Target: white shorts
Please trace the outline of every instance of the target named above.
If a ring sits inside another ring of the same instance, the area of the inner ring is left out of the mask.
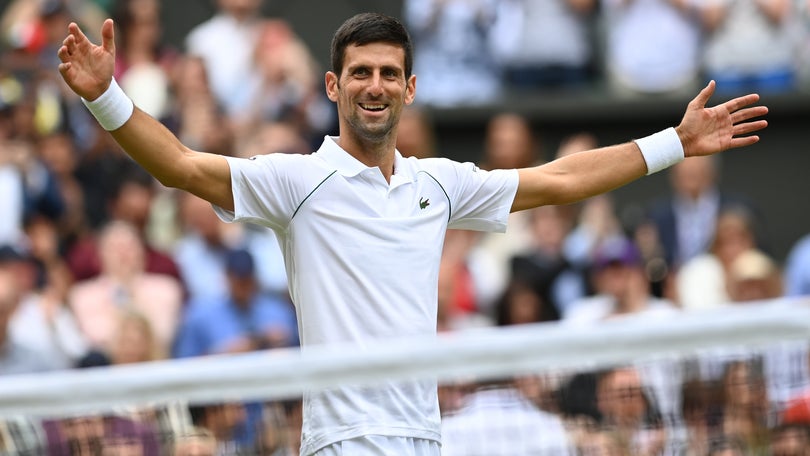
[[[313,456],[441,456],[440,444],[433,440],[404,437],[393,437],[378,435],[368,435],[334,443],[325,447],[313,454]]]

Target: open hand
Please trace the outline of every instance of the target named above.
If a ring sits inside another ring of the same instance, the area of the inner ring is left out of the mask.
[[[696,156],[709,155],[729,149],[751,145],[759,141],[759,136],[749,134],[763,129],[768,125],[766,120],[751,120],[769,113],[766,106],[750,106],[759,100],[759,95],[751,94],[735,98],[719,105],[709,108],[704,107],[715,90],[716,81],[711,81],[688,105],[685,115],[676,130],[683,144],[685,156]]]
[[[94,45],[80,29],[76,23],[71,23],[68,28],[69,34],[64,40],[57,54],[60,60],[59,71],[68,86],[76,93],[87,100],[92,101],[102,94],[109,86],[113,75],[115,54],[114,33],[114,25],[112,19],[106,19],[101,28],[102,42],[100,46]]]

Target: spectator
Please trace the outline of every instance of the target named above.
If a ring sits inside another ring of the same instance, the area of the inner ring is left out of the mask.
[[[500,290],[501,284],[494,279],[494,266],[486,255],[480,255],[480,250],[476,249],[482,235],[474,230],[447,230],[443,248],[440,269],[443,276],[440,280],[447,285],[445,299],[442,305],[447,304],[450,314],[459,319],[456,323],[460,323],[462,327],[469,326],[488,326],[492,324],[490,318],[492,306]]]
[[[262,226],[252,225],[242,227],[225,224],[216,217],[210,209],[210,204],[198,197],[184,193],[179,195],[179,204],[182,234],[175,244],[173,253],[191,298],[198,299],[219,298],[227,294],[227,284],[224,259],[228,250],[234,248],[244,248],[252,253],[256,266],[256,272],[261,292],[270,294],[278,298],[286,299],[288,295],[286,271],[283,264],[280,248],[273,232]]]
[[[500,73],[488,49],[489,36],[495,12],[490,0],[405,0],[403,16],[413,36],[414,50],[414,73],[419,75],[420,87],[418,103],[442,107],[483,104],[495,100],[501,90]]]
[[[26,230],[28,235],[30,251],[22,254],[15,253],[10,247],[3,248],[8,252],[15,263],[18,274],[17,282],[23,294],[20,304],[11,320],[9,330],[18,341],[37,350],[42,358],[48,359],[56,367],[62,369],[73,367],[78,359],[88,351],[88,344],[75,319],[67,306],[67,294],[72,284],[72,279],[65,263],[59,254],[58,237],[54,223],[47,218],[39,217],[28,222]]]
[[[20,299],[17,276],[6,264],[0,263],[0,376],[49,371],[59,367],[41,353],[34,349],[22,344],[16,340],[9,330],[10,321],[20,304]]]
[[[784,424],[777,426],[771,430],[770,449],[770,454],[774,456],[810,456],[810,426],[806,425],[792,424]]]
[[[321,81],[321,73],[309,49],[286,21],[279,19],[264,20],[260,25],[252,62],[257,77],[246,82],[255,86],[249,88],[252,95],[247,111],[230,116],[235,124],[237,138],[243,137],[261,123],[282,121],[294,126],[296,131],[306,139],[308,143],[318,140],[333,127],[334,120],[333,107],[319,85]]]
[[[810,233],[801,238],[791,247],[786,260],[784,274],[784,283],[785,295],[790,296],[803,296],[810,295]]]
[[[38,158],[32,141],[24,140],[0,141],[0,190],[4,196],[0,201],[0,244],[24,245],[24,223],[26,219],[39,214],[58,221],[65,211],[65,203],[60,192],[55,176]]]
[[[118,47],[116,55],[116,78],[131,95],[134,102],[142,109],[157,119],[161,119],[168,113],[169,95],[169,79],[168,72],[177,54],[162,42],[162,28],[160,12],[161,6],[159,0],[125,0],[116,2],[113,16],[120,30]]]
[[[69,302],[80,328],[94,348],[108,352],[114,339],[116,327],[122,311],[134,309],[143,313],[154,329],[160,350],[164,353],[169,353],[169,347],[175,336],[183,302],[182,288],[179,281],[167,275],[150,273],[145,271],[145,250],[136,229],[122,220],[110,223],[99,235],[99,249],[101,264],[101,272],[97,277],[77,282],[70,291]]]
[[[495,303],[495,321],[498,326],[525,324],[553,321],[558,321],[560,317],[558,309],[546,300],[548,295],[545,290],[537,289],[536,284],[517,276],[511,280],[503,294]]]
[[[427,109],[417,106],[411,105],[404,108],[399,123],[399,133],[397,137],[396,149],[405,157],[414,156],[418,158],[426,158],[439,156],[435,134],[433,120]]]
[[[181,277],[177,265],[171,256],[156,248],[147,237],[147,228],[156,194],[155,182],[153,178],[141,170],[132,168],[130,172],[120,176],[116,188],[108,198],[109,208],[109,220],[114,221],[123,221],[136,229],[145,252],[144,265],[146,272],[168,276],[179,281]],[[86,280],[97,276],[102,269],[100,248],[98,237],[91,234],[76,242],[67,253],[68,263],[76,280]]]
[[[774,260],[764,253],[756,249],[751,249],[739,254],[731,264],[728,279],[728,290],[730,301],[737,303],[767,300],[777,298],[783,295],[781,274]]]
[[[564,251],[564,243],[571,230],[570,207],[556,206],[542,206],[526,211],[530,221],[532,242],[528,248],[511,258],[512,279],[518,278],[533,283],[535,288],[544,291],[544,300],[554,307],[563,318],[567,318],[568,313],[573,310],[572,304],[589,293],[584,272],[569,260]]]
[[[698,3],[704,27],[707,32],[703,58],[703,67],[706,78],[716,80],[721,92],[740,93],[751,91],[762,93],[790,91],[796,87],[796,42],[795,32],[797,13],[794,0],[757,0],[751,1],[711,0]]]
[[[205,428],[199,427],[194,427],[186,432],[177,436],[172,448],[171,456],[216,456],[217,444],[216,440],[213,434]]]
[[[194,55],[182,55],[171,69],[171,83],[173,98],[172,110],[164,121],[168,127],[181,139],[199,150],[207,150],[214,153],[229,154],[232,148],[234,130],[214,94],[205,60],[201,57]]]
[[[243,404],[235,402],[225,402],[227,403],[193,406],[189,408],[193,424],[211,433],[216,441],[216,455],[237,455],[252,449],[254,429],[248,429],[251,425],[246,408]]]
[[[722,381],[723,394],[722,423],[721,427],[723,434],[740,440],[745,446],[746,454],[766,454],[768,443],[768,419],[770,415],[766,384],[761,363],[749,359],[749,361],[733,361],[727,364]]]
[[[42,136],[38,141],[36,148],[37,155],[45,167],[52,173],[58,193],[64,208],[57,220],[55,226],[58,230],[58,242],[59,254],[62,254],[66,246],[75,239],[85,234],[87,226],[84,188],[76,176],[80,153],[71,135],[64,132],[58,132]]]
[[[577,325],[588,325],[615,318],[629,318],[659,320],[671,317],[679,312],[674,304],[667,300],[656,298],[651,295],[649,282],[646,277],[641,254],[637,246],[629,239],[619,239],[613,242],[605,243],[596,253],[593,267],[594,283],[597,294],[569,304],[571,309],[564,317],[564,322]]]
[[[124,455],[157,456],[161,455],[158,437],[151,427],[125,417],[115,416],[90,416],[86,417],[71,417],[58,420],[45,420],[43,424],[48,443],[47,454],[55,456],[92,455]]]
[[[712,244],[709,252],[696,256],[683,265],[677,273],[676,282],[678,302],[684,310],[697,310],[714,308],[727,304],[730,300],[728,284],[730,269],[736,258],[744,252],[756,247],[754,223],[751,213],[742,207],[728,207],[721,212],[717,219]]]
[[[708,250],[714,236],[718,214],[725,208],[731,206],[751,207],[744,199],[719,189],[719,178],[720,164],[718,158],[702,157],[693,160],[686,160],[675,166],[669,171],[671,194],[655,201],[650,209],[649,216],[657,228],[666,259],[671,269],[676,270],[689,260]]]
[[[530,166],[540,163],[543,159],[539,141],[526,117],[515,113],[506,112],[495,115],[487,121],[483,156],[480,163],[481,168],[488,170]],[[508,219],[509,228],[507,232],[495,234],[483,233],[477,249],[482,255],[486,256],[493,265],[491,280],[499,290],[505,288],[509,280],[510,260],[513,256],[525,254],[527,250],[531,248],[533,235],[529,211],[512,212]]]
[[[236,116],[250,107],[254,93],[250,89],[253,85],[252,81],[258,76],[252,67],[252,58],[259,35],[261,22],[259,16],[260,0],[217,0],[217,12],[213,17],[193,28],[186,37],[185,45],[188,54],[202,58],[216,104],[223,107],[227,117]]]
[[[631,367],[620,367],[602,373],[597,381],[596,396],[596,403],[601,416],[600,425],[619,434],[619,440],[627,445],[624,449],[627,454],[652,456],[662,454],[665,449],[668,436],[656,404],[646,389],[637,370]]]
[[[718,427],[719,416],[721,412],[722,400],[718,393],[719,389],[714,383],[697,379],[689,379],[682,384],[680,392],[681,414],[685,433],[681,442],[682,453],[677,454],[697,455],[708,454],[712,440],[723,432]]]
[[[499,0],[497,4],[497,13],[490,40],[495,59],[503,69],[504,81],[508,88],[524,89],[580,87],[591,80],[595,64],[593,26],[594,14],[598,4],[596,0]]]
[[[230,353],[293,346],[298,344],[297,328],[294,310],[289,302],[281,301],[259,293],[253,256],[247,250],[231,250],[226,255],[226,267],[228,286],[228,294],[223,296],[192,300],[189,305],[178,335],[174,353],[178,357],[199,356],[220,353]]]
[[[573,455],[574,451],[562,421],[558,416],[539,409],[521,394],[511,381],[487,382],[478,385],[477,389],[464,398],[462,407],[456,412],[442,418],[442,455],[474,456],[523,455]]]
[[[605,59],[608,81],[619,94],[648,94],[687,93],[693,89],[699,75],[700,41],[700,24],[696,15],[692,14],[692,2],[679,0],[604,0],[602,4],[605,23],[606,54]]]

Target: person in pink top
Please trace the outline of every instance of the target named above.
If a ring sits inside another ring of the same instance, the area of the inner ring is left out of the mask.
[[[183,299],[183,291],[179,281],[168,275],[148,273],[144,269],[144,247],[135,229],[124,221],[114,221],[104,228],[99,239],[99,251],[101,259],[101,273],[97,277],[75,283],[69,294],[68,301],[80,328],[94,348],[104,351],[109,350],[121,315],[126,311],[135,310],[141,313],[148,319],[154,330],[159,350],[164,353],[168,353],[178,325]]]

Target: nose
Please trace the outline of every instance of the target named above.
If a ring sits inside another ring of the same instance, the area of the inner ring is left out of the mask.
[[[369,86],[368,84],[367,90],[368,94],[375,97],[381,96],[383,92],[383,80],[379,72],[375,72],[369,81]]]

